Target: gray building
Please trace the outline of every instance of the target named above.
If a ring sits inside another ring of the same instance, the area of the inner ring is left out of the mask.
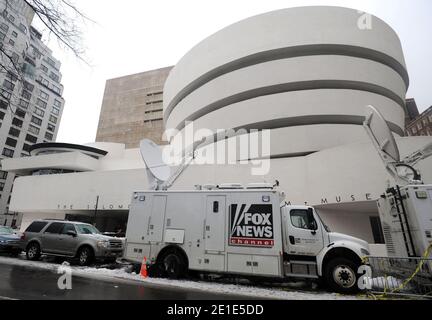
[[[9,158],[17,158],[29,156],[30,147],[36,143],[51,142],[56,140],[65,101],[62,97],[63,87],[61,83],[60,62],[52,56],[52,51],[41,41],[42,35],[32,25],[34,14],[33,10],[23,1],[9,1],[7,7],[5,1],[0,1],[0,60],[3,67],[0,76],[0,159]],[[0,171],[0,225],[12,225],[19,224],[19,215],[9,211],[10,196],[15,176],[16,175]]]
[[[141,139],[147,138],[152,140],[159,144],[163,144],[162,135],[164,130],[163,115],[163,90],[165,82],[172,68],[173,67],[168,67],[108,80],[105,89],[97,133],[96,142],[109,142],[124,143],[127,148],[137,148]]]

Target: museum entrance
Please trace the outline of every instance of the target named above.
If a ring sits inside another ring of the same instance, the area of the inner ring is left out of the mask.
[[[92,224],[101,232],[106,235],[120,237],[125,237],[129,211],[121,210],[123,211],[100,210],[95,214],[90,215],[88,214],[66,214],[65,219],[70,221],[74,221]]]

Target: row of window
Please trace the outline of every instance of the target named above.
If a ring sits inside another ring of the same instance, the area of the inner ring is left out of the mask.
[[[57,94],[60,95],[61,95],[61,88],[53,84],[49,84],[51,83],[46,79],[41,76],[39,76],[37,80],[40,83]]]
[[[425,128],[432,124],[432,115],[428,115],[430,116],[426,117],[420,121],[417,122],[416,126],[413,126],[411,129],[411,133],[413,134],[417,134],[417,132],[421,130],[425,127]]]
[[[22,110],[28,108],[29,103],[21,99],[19,105],[22,109],[21,108],[17,108],[15,115],[25,119],[26,111]],[[51,123],[56,124],[58,123],[58,118],[55,116],[60,114],[60,109],[56,107],[52,107],[51,114],[48,119]],[[33,111],[37,116],[44,117],[45,115],[45,111],[35,106]],[[32,116],[31,122],[40,126],[42,123],[42,119],[38,118],[39,117]],[[12,123],[16,126],[21,128],[23,124],[22,120],[14,118]],[[8,103],[0,99],[0,109],[7,110],[8,108]],[[44,105],[40,103],[37,104],[39,106]],[[3,116],[1,119],[4,119],[4,114]],[[51,132],[55,130],[50,129]],[[52,128],[53,124],[49,127]],[[44,108],[47,106],[45,104]]]
[[[4,10],[2,13],[2,14],[4,18],[9,20],[12,24],[13,23],[15,22],[15,18],[12,14],[8,14],[7,10]],[[27,34],[27,28],[24,24],[20,23],[18,27],[23,33]]]

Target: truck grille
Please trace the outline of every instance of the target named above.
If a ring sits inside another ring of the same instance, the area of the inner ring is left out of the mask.
[[[121,249],[123,246],[123,244],[121,240],[110,240],[109,242],[110,248],[116,248]]]

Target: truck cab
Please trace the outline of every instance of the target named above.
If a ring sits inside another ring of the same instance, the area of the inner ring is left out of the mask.
[[[358,269],[362,263],[362,258],[369,255],[369,247],[367,242],[357,238],[343,234],[332,232],[322,220],[314,208],[306,206],[294,206],[283,204],[281,207],[281,216],[283,239],[284,273],[286,277],[317,278],[321,278],[333,289],[337,291],[348,292],[356,291],[357,285],[357,278]]]

